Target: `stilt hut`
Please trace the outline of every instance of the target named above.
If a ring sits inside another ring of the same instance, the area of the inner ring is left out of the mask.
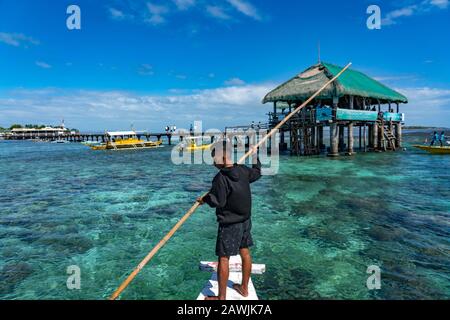
[[[406,97],[372,78],[356,70],[348,69],[331,85],[326,89],[313,101],[296,115],[280,130],[280,150],[290,150],[291,154],[298,155],[312,155],[324,152],[333,157],[344,153],[348,155],[354,154],[356,149],[354,136],[356,131],[360,151],[379,151],[396,150],[402,147],[402,123],[404,119],[404,114],[400,112],[399,104],[408,102]],[[339,72],[342,68],[332,64],[323,62],[312,66],[268,93],[263,99],[263,103],[273,102],[273,112],[269,112],[269,126],[273,127],[298,105],[305,101],[316,91]],[[329,140],[324,134],[329,134]]]

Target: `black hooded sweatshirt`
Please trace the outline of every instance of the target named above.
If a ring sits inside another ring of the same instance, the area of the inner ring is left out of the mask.
[[[259,160],[250,168],[244,165],[240,165],[234,164],[233,167],[221,169],[213,179],[212,186],[209,193],[204,197],[204,201],[211,207],[216,208],[217,221],[221,224],[232,224],[242,222],[250,218],[251,214],[251,195],[250,184],[261,177],[261,164]]]

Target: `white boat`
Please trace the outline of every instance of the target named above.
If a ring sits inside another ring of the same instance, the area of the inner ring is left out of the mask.
[[[259,300],[251,278],[250,278],[248,290],[249,290],[249,294],[246,298],[241,295],[232,287],[234,283],[241,284],[242,278],[242,262],[240,256],[231,256],[229,262],[229,279],[227,287],[226,300]],[[203,300],[209,296],[218,296],[217,262],[213,262],[201,261],[199,266],[200,270],[205,271],[213,272],[211,279],[207,282],[197,298],[197,300]],[[263,274],[265,271],[265,264],[252,264],[252,274]]]
[[[94,146],[99,145],[103,142],[95,141],[84,141],[80,143],[87,146]]]

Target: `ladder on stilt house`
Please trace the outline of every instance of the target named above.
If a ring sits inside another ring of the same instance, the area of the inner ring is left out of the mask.
[[[304,145],[303,155],[314,155],[319,153],[318,149],[313,138],[312,132],[313,128],[309,127],[304,127],[303,132],[303,147]]]
[[[392,120],[388,122],[384,121],[383,115],[384,114],[380,113],[377,120],[378,127],[380,131],[380,144],[381,148],[385,151],[390,150],[395,151],[396,149],[396,141],[397,139],[393,131],[393,127]]]
[[[315,135],[313,135],[315,120],[313,117],[314,113],[310,110],[302,110],[299,114],[293,117],[289,122],[289,126],[291,133],[291,153],[295,155],[299,155],[308,156],[312,155],[319,154],[319,150],[316,144],[316,140]]]

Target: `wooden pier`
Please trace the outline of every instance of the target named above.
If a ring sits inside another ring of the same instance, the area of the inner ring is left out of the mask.
[[[54,141],[61,140],[71,142],[87,142],[89,141],[103,143],[112,138],[106,133],[68,133],[53,133],[49,134],[48,132],[42,133],[37,130],[32,132],[22,132],[18,133],[12,132],[4,139],[11,140],[27,140]],[[231,132],[226,133],[212,132],[193,132],[185,131],[187,132],[180,131],[182,132],[170,132],[158,133],[136,132],[136,137],[141,140],[148,141],[160,140],[167,145],[172,145],[175,137],[180,141],[183,141],[186,137],[193,136],[201,136],[207,142],[212,143],[217,139],[221,139],[226,137],[232,140],[235,135],[242,135],[243,131],[235,133]],[[245,144],[248,148],[250,136],[245,139]],[[243,126],[239,129],[250,128],[250,126]],[[267,129],[267,124],[265,124],[265,128]],[[256,133],[252,133],[253,136]]]
[[[56,134],[41,133],[37,131],[36,132],[22,133],[12,133],[8,135],[6,139],[11,140],[38,140],[51,141],[62,140],[70,142],[85,142],[89,141],[98,142],[106,142],[108,139],[108,135],[105,133],[70,133]],[[151,138],[155,138],[158,140],[162,140],[169,145],[173,144],[172,143],[172,137],[179,135],[176,133],[136,133],[137,138],[142,140],[151,141]]]

